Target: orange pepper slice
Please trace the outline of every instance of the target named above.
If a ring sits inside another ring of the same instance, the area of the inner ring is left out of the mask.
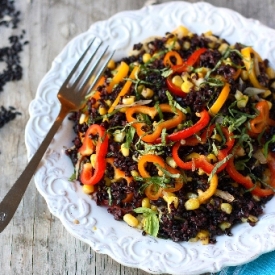
[[[158,111],[156,107],[140,106],[134,106],[126,110],[126,118],[129,123],[134,122],[132,126],[136,129],[138,136],[144,141],[149,143],[153,143],[161,134],[163,129],[171,129],[175,127],[179,124],[184,120],[185,120],[185,116],[180,110],[176,109],[175,108],[176,112],[175,114],[172,118],[159,123],[156,126],[151,134],[143,130],[143,128],[147,124],[143,122],[138,122],[134,116],[132,116],[136,113],[140,113],[149,115],[152,119],[158,114]],[[159,107],[162,112],[174,113],[174,111],[172,107],[168,104],[160,104]]]
[[[149,155],[143,155],[138,161],[138,168],[140,175],[144,178],[149,178],[151,177],[149,173],[146,169],[146,165],[149,161],[150,162],[154,164],[157,164],[167,171],[172,174],[180,174],[180,171],[167,165],[161,157],[157,155],[153,155],[147,154]],[[165,188],[159,187],[156,191],[156,187],[154,184],[150,184],[145,190],[145,194],[149,199],[153,200],[157,200],[158,198],[163,196],[163,191],[168,192],[175,192],[181,189],[183,185],[183,180],[181,179],[176,179],[175,186],[173,187],[169,187]]]
[[[259,112],[258,116],[257,116],[251,120],[250,120],[249,124],[250,128],[250,132],[253,134],[259,134],[263,132],[268,126],[275,126],[275,121],[269,118],[269,106],[266,100],[264,100],[259,102],[258,102],[255,107]]]
[[[114,158],[106,158],[106,162],[108,163],[113,167],[114,171],[114,181],[116,181],[122,178],[126,180],[127,182],[128,187],[133,180],[133,178],[131,177],[125,176],[125,172],[124,172],[118,168],[114,166]],[[122,200],[123,204],[124,203],[132,201],[133,197],[133,193],[132,192],[127,194],[125,199]]]
[[[209,110],[209,113],[213,116],[215,116],[220,110],[224,104],[227,99],[230,92],[230,85],[227,83],[226,82],[220,94],[217,99],[214,103]]]
[[[164,57],[163,62],[163,64],[166,66],[173,67],[171,66],[177,65],[181,65],[183,62],[183,60],[178,52],[174,51],[169,51],[169,53],[168,51]],[[171,60],[171,58],[175,58],[176,62],[176,64],[174,64]]]
[[[114,86],[120,82],[127,76],[129,71],[129,67],[125,62],[121,62],[121,63],[118,68],[118,70],[114,77],[112,79],[110,83],[107,87],[108,94],[109,92],[110,94]]]
[[[111,113],[118,104],[121,97],[122,97],[127,94],[131,86],[133,81],[130,81],[136,79],[136,76],[139,70],[139,67],[135,67],[132,71],[129,77],[131,80],[128,80],[124,85],[122,89],[119,93],[118,95],[112,104],[108,111],[108,113]]]

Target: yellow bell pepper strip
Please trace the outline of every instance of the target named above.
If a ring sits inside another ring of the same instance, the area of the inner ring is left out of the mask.
[[[160,157],[161,156],[148,154],[149,155],[144,155],[139,158],[138,163],[138,169],[140,174],[143,178],[147,179],[151,178],[150,174],[149,173],[146,169],[146,164],[149,163],[158,164],[158,165],[172,174],[180,174],[180,171],[167,165],[163,159]],[[156,186],[154,184],[150,184],[145,190],[145,194],[149,199],[153,200],[157,200],[158,198],[163,196],[163,191],[168,192],[175,192],[181,189],[183,185],[183,180],[182,178],[178,178],[176,179],[175,180],[175,185],[174,187],[170,187],[164,188],[160,187],[159,186],[157,190],[155,190]]]
[[[258,116],[249,121],[250,134],[259,134],[263,132],[268,126],[275,126],[275,121],[270,118],[269,115],[269,106],[266,100],[265,100],[258,102],[255,107],[259,113]]]
[[[251,53],[252,54],[257,57],[258,61],[262,62],[262,60],[259,54],[250,47],[246,47],[241,50],[241,54],[243,55],[243,61],[247,70],[249,79],[253,86],[260,89],[266,89],[266,87],[262,86],[259,82],[257,78],[253,64],[253,58],[251,57]]]
[[[168,51],[165,55],[163,60],[163,64],[166,66],[167,66],[171,67],[175,65],[179,65],[183,63],[183,60],[178,52],[174,51]],[[175,59],[176,63],[176,64],[173,63],[171,59],[171,58]]]
[[[202,192],[201,190],[198,190],[198,195],[199,193],[198,199],[200,203],[204,203],[213,196],[217,189],[218,185],[218,178],[217,174],[214,174],[211,178],[209,183],[209,187],[206,191]]]
[[[107,87],[108,94],[109,93],[111,93],[114,86],[120,82],[126,77],[127,77],[129,71],[129,67],[125,62],[121,62],[121,63],[118,68],[118,70],[115,75],[112,79],[110,83]]]
[[[210,120],[210,117],[207,111],[205,110],[204,110],[196,115],[200,117],[200,119],[195,124],[187,128],[177,132],[175,132],[167,136],[167,140],[170,141],[177,141],[185,139],[195,134],[196,134],[205,127],[207,126]],[[159,143],[162,141],[160,140],[162,139],[158,138],[155,143]]]
[[[151,143],[155,142],[157,138],[159,138],[161,134],[163,129],[171,129],[175,127],[179,124],[185,119],[185,115],[179,110],[175,108],[175,110],[168,104],[159,104],[159,108],[162,112],[173,113],[174,115],[172,118],[158,123],[155,127],[152,133],[148,133],[142,129],[146,126],[146,123],[138,121],[133,115],[137,113],[145,114],[149,116],[153,119],[158,113],[158,109],[156,107],[140,106],[135,106],[131,107],[126,110],[126,118],[129,123],[134,123],[131,125],[135,128],[138,135],[142,140],[146,142]],[[173,112],[176,111],[176,113]]]
[[[135,80],[139,70],[139,67],[134,67],[134,68],[131,73],[129,78],[132,79],[127,81],[124,85],[122,89],[119,93],[117,97],[112,104],[109,109],[108,112],[109,113],[113,112],[115,107],[117,106],[120,100],[120,98],[124,96],[128,93],[133,81],[131,81],[131,80]]]
[[[113,182],[117,181],[122,178],[126,180],[127,182],[128,187],[132,181],[133,183],[133,178],[131,177],[125,176],[125,172],[124,172],[118,168],[114,166],[114,158],[106,158],[106,162],[110,164],[113,167],[114,171],[114,176],[113,180],[110,180]],[[127,193],[125,199],[122,200],[123,203],[127,203],[132,201],[133,197],[133,192],[129,193]]]
[[[209,112],[211,116],[215,116],[220,110],[224,104],[227,99],[230,92],[230,85],[227,83],[225,83],[225,84],[217,99],[211,107],[210,106]]]
[[[98,183],[102,178],[104,174],[106,167],[106,160],[105,158],[107,153],[108,147],[108,136],[104,127],[96,124],[92,124],[87,130],[84,138],[82,147],[80,147],[79,152],[87,152],[86,150],[91,144],[91,136],[98,136],[96,147],[96,155],[95,166],[94,170],[91,163],[85,163],[80,174],[80,180],[83,184],[88,185],[94,185]]]

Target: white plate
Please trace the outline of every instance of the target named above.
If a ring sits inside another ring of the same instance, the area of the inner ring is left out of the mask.
[[[246,223],[233,228],[233,237],[222,236],[217,238],[217,244],[204,246],[199,243],[176,243],[169,240],[163,240],[148,236],[142,236],[141,232],[113,219],[112,215],[108,214],[105,208],[99,207],[87,196],[82,193],[78,184],[67,180],[73,174],[73,167],[69,159],[64,153],[64,147],[71,147],[71,141],[73,137],[72,126],[69,121],[65,121],[52,143],[38,169],[35,176],[35,182],[39,191],[46,200],[50,211],[61,220],[66,229],[77,238],[87,243],[97,252],[107,254],[120,263],[127,266],[139,268],[151,273],[192,274],[200,274],[206,272],[216,272],[227,266],[243,264],[256,258],[261,254],[275,249],[275,200],[270,201],[264,211],[265,213],[255,227],[251,227]],[[88,31],[78,36],[69,43],[53,62],[52,67],[40,83],[35,99],[31,103],[29,108],[30,118],[26,128],[26,142],[29,158],[33,155],[58,113],[59,105],[56,95],[67,74],[93,37],[98,36],[113,49],[117,49],[116,58],[126,55],[134,44],[152,35],[163,35],[181,25],[188,27],[192,32],[200,33],[210,30],[215,34],[227,39],[230,43],[239,42],[249,45],[253,45],[262,56],[269,59],[275,69],[275,31],[263,26],[257,21],[245,18],[237,13],[227,9],[217,8],[205,3],[170,2],[162,5],[149,6],[137,11],[129,11],[120,13],[105,21],[98,22],[92,25]],[[79,224],[75,224],[75,220],[79,220]]]

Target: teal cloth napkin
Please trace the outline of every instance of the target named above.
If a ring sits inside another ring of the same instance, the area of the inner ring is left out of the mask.
[[[218,275],[275,275],[275,251],[273,251],[268,253],[264,254],[255,260],[249,263],[240,266],[230,267],[225,268],[221,271],[215,274]]]

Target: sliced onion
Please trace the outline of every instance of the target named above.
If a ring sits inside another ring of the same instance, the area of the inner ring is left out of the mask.
[[[266,164],[267,162],[267,160],[263,153],[261,149],[258,149],[253,155],[254,158],[258,160],[261,164]]]
[[[244,94],[246,94],[250,96],[252,96],[264,93],[266,91],[265,89],[261,89],[252,87],[249,87],[244,90]]]
[[[126,105],[128,104],[122,104],[118,105],[113,109],[119,109],[127,107],[139,106],[146,105],[152,102],[152,100],[140,100],[138,101],[133,102],[135,103],[130,104]]]
[[[234,196],[229,193],[228,192],[217,189],[218,190],[216,190],[214,195],[223,199],[229,202],[233,202],[235,198],[234,197]]]

